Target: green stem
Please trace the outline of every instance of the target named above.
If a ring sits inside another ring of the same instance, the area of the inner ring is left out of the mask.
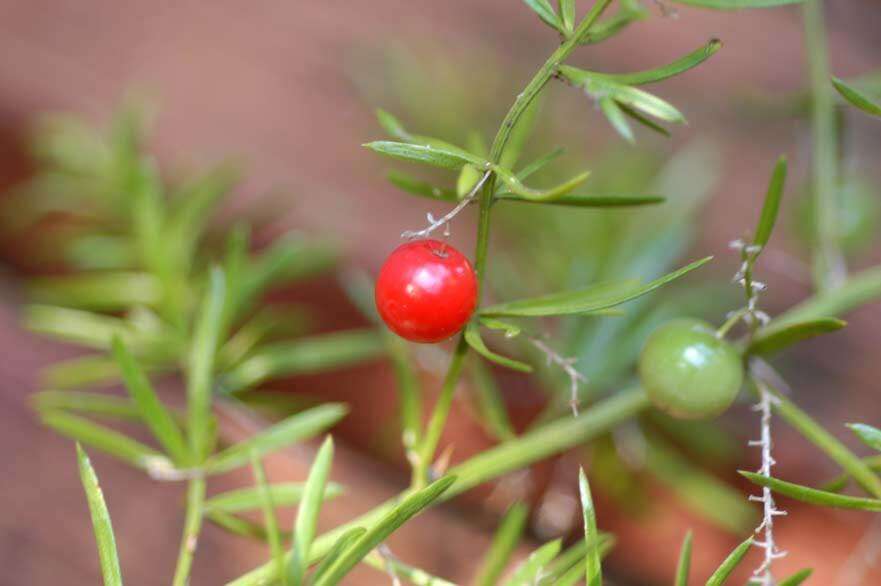
[[[589,410],[576,417],[565,417],[498,445],[452,468],[448,473],[458,479],[440,496],[439,501],[446,501],[485,482],[519,469],[588,441],[633,418],[649,407],[650,403],[642,388],[632,388],[618,393],[593,405]],[[374,524],[391,510],[405,496],[412,491],[407,491],[383,503],[361,516],[322,535],[315,540],[310,550],[310,561],[314,562],[324,556],[339,537],[354,526],[368,527]],[[277,566],[272,561],[259,567],[231,582],[228,586],[257,586],[270,584],[277,579]]]
[[[203,506],[205,495],[205,481],[202,477],[191,480],[188,485],[185,521],[182,539],[177,564],[173,581],[173,586],[186,586],[187,584],[202,523],[203,515]]]
[[[812,105],[811,123],[812,127],[813,157],[812,166],[816,240],[813,262],[813,272],[815,287],[821,291],[836,287],[842,283],[846,275],[846,268],[838,242],[838,211],[836,194],[838,182],[838,148],[834,97],[830,77],[827,44],[822,0],[807,0],[804,4],[804,31],[811,87]]]
[[[547,60],[515,100],[505,117],[493,141],[489,161],[494,165],[499,162],[515,125],[529,106],[557,71],[559,67],[578,45],[612,0],[597,0],[594,5],[569,38],[564,41]],[[463,336],[459,341],[447,372],[442,390],[424,438],[420,446],[418,459],[414,475],[414,486],[425,486],[427,482],[427,473],[445,423],[453,396],[468,348]],[[495,189],[495,175],[491,175],[484,185],[479,202],[478,232],[474,258],[474,265],[478,286],[478,304],[482,294],[487,262],[490,227],[491,211]]]

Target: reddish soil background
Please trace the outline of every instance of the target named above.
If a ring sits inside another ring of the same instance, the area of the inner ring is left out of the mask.
[[[343,67],[365,47],[380,47],[389,42],[430,42],[464,48],[489,49],[525,79],[556,41],[518,2],[503,0],[428,2],[377,0],[357,2],[177,2],[0,0],[0,188],[13,183],[28,171],[19,147],[30,117],[46,110],[80,111],[99,122],[132,84],[154,90],[163,105],[154,145],[164,159],[190,164],[243,154],[250,172],[237,205],[283,184],[291,194],[283,224],[337,235],[352,261],[374,270],[404,227],[418,226],[428,208],[386,188],[378,162],[358,146],[378,133],[370,112]],[[687,112],[689,123],[666,148],[672,150],[693,135],[710,135],[722,145],[726,168],[716,198],[705,216],[700,252],[728,259],[720,274],[734,272],[725,244],[753,221],[770,163],[781,152],[789,152],[797,176],[805,176],[807,131],[799,121],[745,122],[727,95],[797,90],[804,80],[800,23],[797,8],[729,14],[683,9],[677,18],[656,18],[616,40],[580,54],[576,61],[626,71],[668,61],[717,36],[726,44],[712,64],[664,85],[664,94]],[[37,369],[70,352],[20,330],[17,314],[22,297],[18,275],[11,269],[0,276],[0,401],[0,433],[6,465],[0,521],[0,584],[95,584],[98,565],[70,443],[38,427],[26,405],[27,395],[37,388]],[[801,403],[846,440],[841,423],[855,418],[879,424],[877,347],[881,307],[875,305],[851,317],[851,326],[831,342],[810,343],[789,358]],[[100,456],[95,457],[115,524],[127,584],[160,584],[169,582],[178,546],[182,492],[178,485],[156,487],[139,473]],[[609,566],[618,584],[659,584],[669,580],[685,526],[696,524],[695,578],[703,578],[737,541],[695,521],[660,488],[656,496],[671,502],[636,525],[600,502],[602,524],[621,538]],[[389,544],[398,556],[458,582],[469,578],[490,535],[492,512],[476,508],[473,499],[428,513]],[[778,564],[780,575],[807,565],[819,567],[810,584],[830,585],[865,528],[866,516],[818,511],[784,502],[791,515],[779,522],[778,538],[792,553]],[[339,432],[352,446],[364,446],[389,421],[391,373],[381,364],[290,385],[351,402],[356,415]],[[881,13],[871,0],[828,2],[833,70],[843,77],[879,66]],[[352,488],[324,521],[339,522],[393,494],[405,484],[404,471],[344,445],[333,470],[335,478]],[[265,550],[208,527],[201,541],[192,584],[220,584],[265,560]],[[836,469],[795,434],[779,426],[780,476],[807,482],[834,474]],[[324,327],[355,325],[358,317],[328,280],[312,284],[302,297],[318,301]],[[304,478],[312,447],[288,451],[270,462],[270,476],[275,480]],[[485,443],[459,405],[446,439],[457,438],[456,460]],[[851,140],[865,167],[879,169],[880,135],[860,119]],[[777,310],[806,295],[806,286],[779,273],[767,302]],[[364,568],[351,576],[350,584],[387,583],[387,577]],[[232,433],[247,433],[249,424],[230,420]],[[598,118],[586,112],[585,133],[589,135]],[[881,583],[881,573],[866,575],[864,584]],[[229,485],[248,481],[247,475],[228,479]]]

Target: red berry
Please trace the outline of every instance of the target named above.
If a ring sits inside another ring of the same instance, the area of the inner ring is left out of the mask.
[[[420,240],[402,244],[390,254],[380,271],[375,290],[375,302],[380,315],[390,329],[407,340],[423,343],[434,343],[447,339],[460,330],[468,321],[475,308],[477,300],[477,281],[470,263],[466,257],[450,245],[436,240]]]

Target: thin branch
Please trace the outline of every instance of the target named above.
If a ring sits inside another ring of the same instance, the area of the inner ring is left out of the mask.
[[[427,214],[429,225],[427,228],[416,231],[405,231],[401,234],[401,238],[408,239],[424,238],[429,236],[433,232],[439,228],[444,227],[448,230],[449,222],[472,202],[484,184],[491,174],[492,170],[488,169],[465,197],[448,213],[438,219],[434,219],[432,214]],[[450,235],[447,230],[446,235]]]
[[[577,363],[577,358],[567,358],[562,356],[555,351],[543,341],[535,337],[530,336],[528,339],[533,345],[545,355],[547,362],[549,366],[553,364],[559,366],[568,377],[570,382],[570,406],[574,416],[578,416],[578,411],[579,403],[578,392],[579,384],[584,384],[588,381],[584,375],[574,368],[574,364]]]

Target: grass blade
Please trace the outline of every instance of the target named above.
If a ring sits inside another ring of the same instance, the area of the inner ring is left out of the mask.
[[[553,9],[548,0],[523,0],[524,3],[544,22],[556,30],[562,31],[562,24]]]
[[[524,199],[531,200],[538,203],[543,202],[550,202],[556,199],[567,195],[586,181],[591,172],[583,172],[555,186],[545,189],[534,189],[527,186],[512,172],[500,166],[496,165],[492,169],[505,185],[510,192]]]
[[[211,272],[209,288],[205,296],[196,325],[188,362],[186,391],[189,417],[188,428],[191,456],[197,461],[201,461],[206,455],[212,441],[209,436],[212,425],[211,402],[213,374],[217,349],[222,335],[225,298],[225,277],[222,269],[214,268]]]
[[[343,404],[328,403],[294,415],[278,423],[268,427],[253,436],[210,457],[204,465],[207,473],[222,473],[244,465],[250,461],[251,453],[255,453],[260,457],[296,442],[311,438],[321,433],[339,421],[347,413],[347,409]]]
[[[265,471],[259,459],[256,454],[252,456],[251,464],[265,524],[267,540],[269,544],[271,553],[283,586],[288,585],[287,577],[286,566],[282,548],[282,540],[275,509],[271,494],[268,487]]]
[[[141,421],[140,411],[135,403],[130,399],[105,394],[73,391],[40,391],[29,396],[34,409],[42,412],[61,411],[69,411],[85,413],[92,416]]]
[[[505,582],[505,586],[527,586],[536,583],[544,567],[548,565],[557,555],[561,548],[561,540],[558,539],[543,545],[530,554],[528,558],[520,565],[509,580]]]
[[[583,469],[579,468],[579,490],[583,516],[585,539],[585,543],[588,549],[585,556],[585,577],[587,586],[602,586],[602,574],[600,554],[600,537],[597,529],[596,514],[593,504],[589,483]]]
[[[841,495],[837,493],[820,490],[745,471],[739,471],[740,474],[752,482],[761,486],[770,488],[775,492],[802,502],[825,507],[862,510],[876,512],[881,512],[881,500]]]
[[[187,461],[189,453],[183,434],[169,411],[158,397],[149,380],[134,358],[127,349],[119,336],[113,338],[111,343],[113,355],[120,369],[126,388],[138,407],[141,417],[153,433],[156,438],[174,462],[180,464]]]
[[[627,74],[595,74],[609,79],[623,85],[639,85],[657,82],[680,74],[704,62],[717,52],[722,46],[722,42],[718,39],[711,39],[708,43],[685,56],[665,66],[650,70]]]
[[[560,147],[546,154],[531,162],[516,173],[516,177],[521,181],[524,181],[532,175],[542,169],[565,152],[564,148]]]
[[[77,443],[77,453],[79,470],[82,483],[85,490],[94,530],[99,556],[103,579],[105,586],[122,586],[122,580],[115,540],[110,518],[98,480],[90,461],[82,447]]]
[[[851,85],[848,84],[839,78],[833,78],[832,83],[840,95],[849,103],[859,109],[873,116],[881,117],[881,104],[874,101]]]
[[[144,273],[113,271],[100,271],[92,273],[82,273],[61,277],[43,277],[31,280],[28,284],[28,294],[33,301],[43,304],[97,311],[115,311],[126,310],[137,305],[154,306],[161,300],[162,291],[159,281],[152,275]]]
[[[598,284],[578,291],[569,291],[528,299],[499,304],[485,308],[480,311],[481,315],[532,317],[588,313],[616,306],[646,294],[666,284],[707,263],[713,257],[706,257],[643,285],[634,280]]]
[[[321,508],[333,458],[333,441],[331,437],[327,437],[316,456],[309,474],[304,491],[303,499],[298,509],[293,534],[293,547],[291,561],[291,574],[294,584],[298,586],[303,583],[310,558],[310,549],[317,530],[318,516]]]
[[[753,538],[750,537],[737,546],[714,572],[707,581],[706,586],[723,586],[725,582],[749,551],[753,543]]]
[[[706,8],[716,10],[737,10],[753,8],[769,8],[800,3],[805,0],[673,0],[673,2],[702,8]]]
[[[877,451],[881,451],[881,430],[869,425],[860,423],[853,424],[847,424],[847,427],[850,428],[865,445]]]
[[[387,180],[396,187],[411,194],[435,200],[440,200],[454,202],[457,200],[457,194],[455,190],[447,189],[436,186],[428,182],[417,179],[395,170],[388,172]]]
[[[254,510],[260,508],[262,498],[257,487],[250,487],[220,493],[208,499],[204,506],[206,512],[221,511],[227,513],[233,513]],[[302,499],[305,485],[301,483],[274,483],[267,486],[270,497],[276,507],[283,507],[298,504]],[[344,492],[341,485],[334,483],[328,483],[325,490],[324,501],[338,497]]]
[[[315,582],[313,586],[333,586],[340,582],[370,551],[387,539],[390,534],[440,497],[442,493],[454,483],[457,478],[448,476],[434,482],[424,489],[414,492],[408,496],[358,539],[333,563],[320,580]]]
[[[514,438],[516,434],[507,412],[502,396],[491,371],[482,360],[476,358],[470,361],[469,371],[471,376],[472,386],[476,399],[476,406],[480,416],[478,421],[492,436],[501,441]]]
[[[753,339],[747,348],[746,353],[754,355],[770,355],[804,340],[839,330],[845,327],[847,323],[836,318],[822,318],[814,320],[788,324],[780,328],[776,328],[766,335],[760,330]]]
[[[665,198],[654,195],[642,195],[632,196],[626,195],[614,196],[569,194],[552,200],[544,201],[531,200],[506,192],[496,195],[497,200],[525,203],[590,208],[611,208],[651,205],[664,203]]]
[[[373,151],[393,158],[435,166],[458,171],[465,164],[472,163],[482,168],[487,163],[480,158],[450,145],[443,147],[431,144],[418,144],[389,141],[376,141],[362,145]]]
[[[687,586],[691,563],[692,546],[693,536],[692,531],[689,530],[686,534],[681,547],[674,584],[676,586]]]
[[[509,561],[511,556],[519,541],[528,519],[529,510],[527,506],[520,502],[515,502],[504,515],[494,535],[492,543],[486,555],[475,580],[475,586],[494,586],[498,581]]]
[[[500,365],[522,372],[532,372],[532,366],[526,363],[500,355],[490,350],[485,344],[480,335],[478,324],[471,322],[466,328],[464,335],[465,340],[471,348],[472,348],[485,358]]]
[[[785,157],[781,155],[776,164],[768,188],[753,242],[753,244],[763,248],[769,240],[776,221],[784,188],[787,172],[787,161]]]
[[[367,529],[362,527],[352,527],[342,534],[333,545],[327,554],[324,556],[311,577],[310,582],[314,584],[319,583],[331,566],[337,561],[344,551],[348,549],[350,545],[360,538],[366,533]]]
[[[783,580],[779,582],[777,586],[800,586],[804,582],[812,575],[813,571],[812,569],[803,569],[790,576]]]

